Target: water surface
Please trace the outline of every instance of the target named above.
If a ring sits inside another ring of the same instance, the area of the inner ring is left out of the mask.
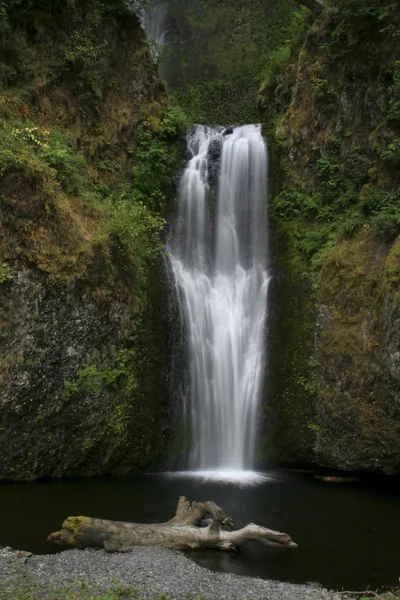
[[[399,483],[393,482],[383,483],[379,481],[335,485],[322,483],[312,476],[283,472],[271,472],[261,485],[240,488],[236,485],[210,481],[206,483],[194,478],[145,475],[127,479],[108,478],[85,480],[43,482],[30,484],[0,484],[0,544],[40,553],[52,553],[59,549],[46,541],[47,534],[60,528],[62,522],[68,515],[81,515],[139,522],[162,522],[172,517],[179,495],[185,495],[191,500],[214,500],[232,516],[238,527],[252,522],[289,533],[300,547],[294,550],[272,550],[257,544],[248,544],[237,554],[206,550],[189,552],[189,556],[200,564],[215,570],[302,583],[314,581],[330,588],[359,589],[374,588],[381,585],[397,585],[400,574],[398,543],[400,527]]]

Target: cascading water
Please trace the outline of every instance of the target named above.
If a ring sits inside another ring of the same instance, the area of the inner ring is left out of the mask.
[[[190,373],[190,405],[192,432],[192,450],[189,463],[190,468],[223,479],[245,479],[253,465],[257,415],[265,366],[264,353],[264,337],[269,277],[267,269],[267,150],[258,125],[248,125],[225,131],[199,126],[188,137],[188,147],[192,156],[181,179],[179,216],[172,232],[168,250],[188,338]],[[216,206],[212,207],[213,200],[210,185],[211,157],[221,152],[221,161]]]
[[[160,46],[165,46],[165,37],[167,33],[167,3],[159,0],[150,0],[148,4],[147,10],[142,13],[142,24],[149,38],[154,41]]]

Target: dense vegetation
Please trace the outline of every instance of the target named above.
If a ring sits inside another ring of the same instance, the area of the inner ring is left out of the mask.
[[[277,294],[288,299],[276,308],[281,329],[275,333],[271,368],[281,375],[273,384],[279,423],[287,423],[280,429],[279,441],[281,457],[290,460],[306,460],[340,468],[398,470],[398,376],[394,361],[398,346],[396,330],[398,265],[398,236],[400,232],[399,193],[399,48],[400,12],[398,4],[388,0],[332,0],[310,28],[304,44],[296,40],[291,50],[261,88],[259,98],[269,139],[277,190],[271,201],[271,215],[275,224],[279,266],[289,277],[277,279]]]
[[[158,248],[153,234],[164,226],[160,215],[165,207],[165,191],[178,158],[170,143],[185,132],[187,124],[182,112],[157,101],[137,107],[134,114],[123,114],[124,106],[120,107],[122,114],[115,115],[110,129],[119,127],[125,134],[125,140],[110,139],[115,132],[95,127],[95,120],[102,107],[104,96],[115,82],[110,81],[110,66],[105,43],[98,43],[104,21],[127,12],[124,2],[106,2],[68,3],[61,9],[57,2],[25,3],[10,0],[2,3],[0,15],[5,39],[0,77],[2,82],[1,115],[2,139],[0,149],[0,173],[3,179],[12,175],[35,184],[33,192],[50,199],[53,206],[67,202],[67,198],[79,198],[81,211],[89,213],[97,210],[100,223],[96,236],[101,242],[102,236],[114,235],[131,255],[142,282],[147,260],[153,260]],[[56,13],[47,24],[60,39],[59,43],[47,40],[39,50],[33,44],[42,33],[44,13],[52,10]],[[16,29],[29,18],[34,19],[30,30],[25,36]],[[68,18],[66,31],[59,30],[57,20]],[[69,98],[76,100],[76,105],[67,110]],[[135,127],[134,137],[129,138],[129,128]],[[104,219],[99,216],[101,212],[110,216]]]
[[[272,333],[266,414],[277,435],[269,435],[261,457],[344,468],[397,472],[399,468],[400,343],[398,337],[400,198],[400,8],[395,0],[329,0],[318,18],[294,0],[169,2],[171,51],[163,59],[173,92],[169,94],[157,73],[149,44],[134,13],[142,3],[119,0],[0,0],[0,211],[0,382],[2,386],[0,440],[3,462],[0,478],[27,479],[42,475],[89,474],[140,469],[159,459],[174,435],[164,386],[167,355],[160,253],[166,214],[172,198],[172,180],[183,154],[182,137],[190,121],[229,125],[262,119],[271,157],[271,214],[276,261],[272,308],[276,325]],[[20,431],[19,441],[9,437],[15,427]]]
[[[163,405],[164,338],[159,264],[162,232],[172,177],[181,159],[187,119],[180,109],[168,103],[165,84],[159,79],[147,41],[135,14],[124,2],[87,0],[83,2],[50,0],[26,2],[7,0],[0,4],[2,38],[0,70],[0,204],[2,214],[0,252],[0,319],[2,346],[0,364],[2,425],[0,435],[3,459],[0,477],[29,478],[50,474],[79,474],[142,468],[161,454],[163,443]],[[21,435],[9,438],[16,427]],[[56,435],[59,448],[53,448]]]
[[[174,94],[194,122],[225,125],[257,122],[259,118],[256,102],[257,91],[276,58],[277,49],[290,42],[291,34],[297,22],[310,16],[310,11],[300,10],[296,0],[257,0],[222,2],[211,0],[202,0],[198,2],[186,2],[182,0],[168,0],[170,28],[168,40],[169,45],[163,66]]]

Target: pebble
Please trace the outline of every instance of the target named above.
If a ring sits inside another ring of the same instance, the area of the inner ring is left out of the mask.
[[[9,548],[0,548],[0,581],[10,589],[18,589],[21,579],[35,585],[39,584],[53,588],[84,584],[94,591],[105,592],[116,587],[135,586],[139,597],[145,600],[153,600],[159,594],[163,593],[175,600],[191,600],[202,598],[209,600],[320,600],[327,597],[328,591],[323,588],[241,576],[234,574],[213,572],[196,564],[181,552],[155,547],[146,548],[138,547],[127,553],[108,553],[102,550],[87,549],[81,550],[68,550],[54,555],[37,555],[23,556],[24,562],[20,562],[21,555]]]

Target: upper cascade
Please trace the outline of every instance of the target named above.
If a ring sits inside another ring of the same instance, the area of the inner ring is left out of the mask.
[[[190,371],[190,407],[192,427],[192,448],[189,467],[202,470],[244,471],[253,468],[257,414],[263,380],[265,322],[267,314],[267,295],[269,279],[267,268],[267,149],[258,124],[226,129],[198,126],[186,136],[191,157],[181,179],[179,214],[169,242],[169,254],[188,336]],[[213,184],[213,170],[220,159],[219,180]]]
[[[168,7],[167,2],[156,0],[149,0],[148,5],[146,10],[141,10],[141,23],[147,34],[149,39],[155,42],[159,46],[165,46],[165,39],[167,32],[167,21]],[[154,49],[156,59],[158,56],[158,49]]]

